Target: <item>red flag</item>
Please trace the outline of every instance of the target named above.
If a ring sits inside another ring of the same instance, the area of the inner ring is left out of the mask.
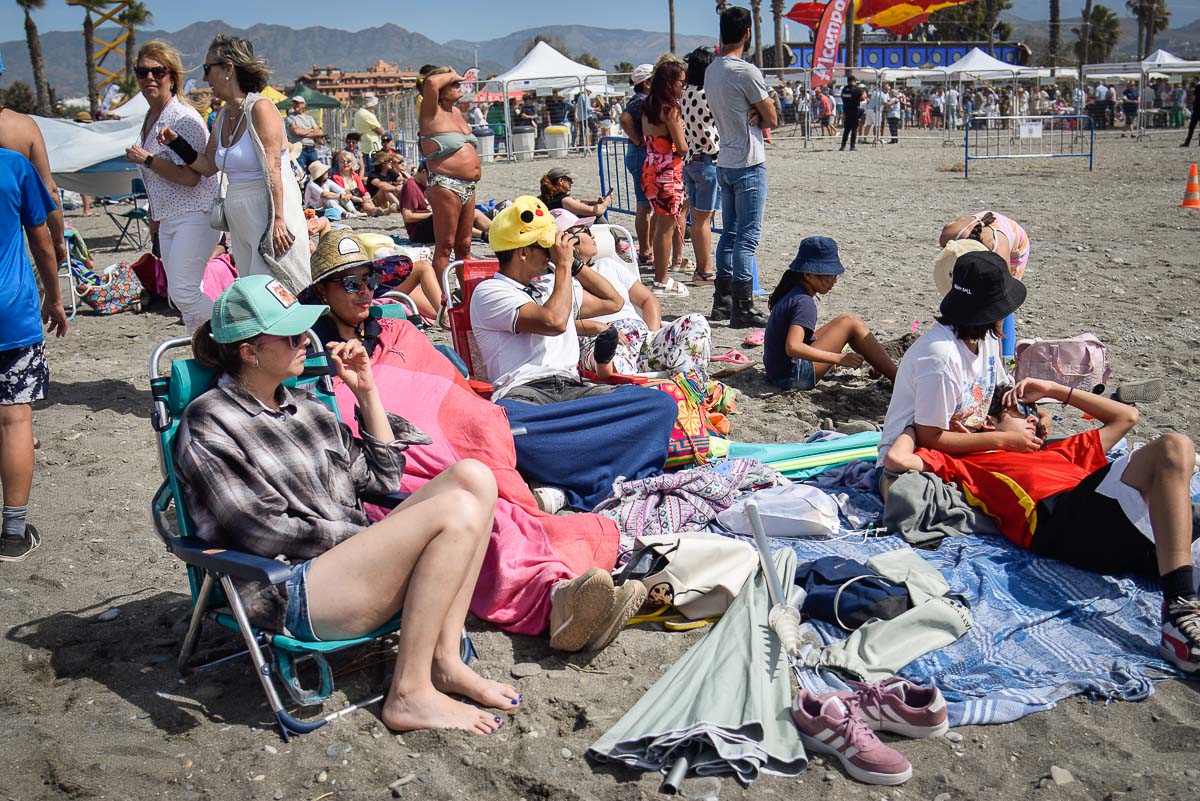
[[[817,87],[831,83],[833,79],[833,68],[836,63],[847,9],[852,0],[830,0],[821,18],[814,41],[811,86]]]
[[[792,8],[785,16],[789,19],[805,25],[815,31],[818,26],[826,5],[825,3],[815,2],[803,2],[801,3],[796,3]]]

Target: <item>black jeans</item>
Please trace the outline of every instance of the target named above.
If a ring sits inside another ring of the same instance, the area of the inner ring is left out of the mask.
[[[543,405],[611,393],[616,389],[616,385],[594,384],[564,376],[552,376],[516,386],[503,397],[507,400],[513,400],[536,405]]]
[[[897,143],[898,141],[899,118],[893,117],[889,117],[887,120],[891,137],[890,143]]]
[[[1200,119],[1200,106],[1198,106],[1193,108],[1187,135],[1184,145],[1190,145],[1195,130]]]
[[[859,117],[858,112],[853,112],[844,114],[843,124],[844,126],[841,147],[845,149],[848,137],[851,149],[855,149],[856,143]]]

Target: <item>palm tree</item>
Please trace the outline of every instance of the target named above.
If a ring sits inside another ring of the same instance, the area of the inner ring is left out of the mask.
[[[1086,24],[1072,30],[1078,39],[1075,45],[1075,52],[1081,63],[1093,62],[1098,63],[1106,62],[1117,43],[1120,35],[1120,20],[1112,10],[1103,5],[1095,5],[1092,9]]]
[[[1153,48],[1154,39],[1157,34],[1167,29],[1170,17],[1170,12],[1166,5],[1165,0],[1126,0],[1127,10],[1134,15],[1137,20],[1138,26],[1137,56],[1139,61],[1149,56]]]
[[[1050,57],[1051,76],[1055,77],[1060,43],[1060,0],[1049,0],[1049,42],[1048,42]]]
[[[984,24],[987,29],[988,51],[990,55],[995,56],[995,28],[999,18],[1000,10],[1000,4],[999,0],[984,0]]]
[[[89,109],[93,119],[99,119],[100,109],[100,101],[97,85],[97,75],[95,61],[95,25],[92,15],[92,11],[99,11],[109,4],[111,0],[75,0],[75,4],[85,9],[84,27],[83,31],[85,50],[85,66],[87,78]]]
[[[772,0],[772,8],[774,23],[774,64],[776,68],[782,70],[786,65],[784,62],[783,21],[785,10],[785,0]]]
[[[48,86],[45,75],[45,63],[41,47],[39,31],[32,17],[32,11],[44,8],[46,0],[17,0],[18,5],[24,10],[26,38],[34,80],[36,95],[36,113],[41,116],[50,116],[51,112]]]
[[[754,62],[756,66],[762,68],[762,21],[761,16],[762,0],[750,0],[753,26]]]
[[[135,0],[127,5],[118,16],[118,20],[129,28],[128,38],[125,43],[125,71],[127,79],[133,76],[136,60],[136,27],[147,25],[153,21],[153,15],[143,3]],[[133,95],[125,95],[129,98]]]

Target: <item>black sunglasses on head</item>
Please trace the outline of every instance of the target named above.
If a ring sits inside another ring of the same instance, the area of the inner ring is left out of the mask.
[[[134,72],[138,79],[143,80],[152,75],[157,81],[168,75],[170,71],[167,67],[161,66],[155,67],[135,67]]]

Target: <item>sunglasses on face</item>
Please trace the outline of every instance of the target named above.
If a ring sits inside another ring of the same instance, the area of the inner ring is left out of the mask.
[[[211,69],[215,67],[221,66],[228,62],[215,62],[213,63],[204,63],[202,66],[202,75],[206,77]]]
[[[1036,405],[1019,401],[1018,401],[1015,408],[1020,415],[1027,418],[1028,416],[1038,417]]]
[[[139,80],[145,80],[148,76],[153,76],[155,80],[160,80],[169,74],[170,70],[166,67],[160,66],[155,67],[136,67],[134,73]]]
[[[262,335],[265,336],[272,337],[284,341],[293,349],[299,349],[304,343],[307,336],[306,332],[301,334],[288,336],[274,335]]]
[[[591,234],[591,226],[584,226],[574,226],[568,229],[568,232],[578,236],[582,234],[590,236]]]
[[[330,279],[329,283],[338,283],[347,294],[357,294],[363,291],[364,288],[373,292],[379,285],[379,279],[377,275],[373,273],[369,273],[365,275],[353,275]]]

